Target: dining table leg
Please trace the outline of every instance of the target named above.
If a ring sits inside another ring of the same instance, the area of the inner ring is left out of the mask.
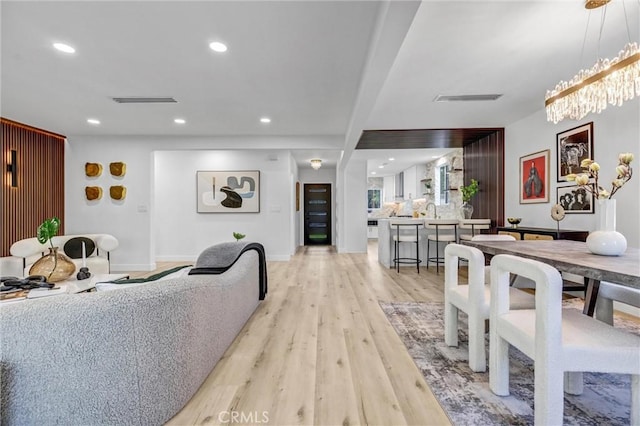
[[[589,278],[587,281],[587,287],[585,297],[585,302],[583,310],[583,314],[593,317],[595,312],[595,308],[600,284],[600,280]]]

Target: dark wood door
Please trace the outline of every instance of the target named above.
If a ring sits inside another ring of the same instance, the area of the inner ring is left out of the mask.
[[[332,238],[331,235],[331,184],[304,184],[304,245],[331,245]]]

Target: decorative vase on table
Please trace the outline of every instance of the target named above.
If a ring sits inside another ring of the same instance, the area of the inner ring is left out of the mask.
[[[29,271],[29,275],[40,275],[45,276],[48,282],[58,282],[63,281],[70,277],[75,272],[75,265],[66,255],[58,252],[58,247],[49,248],[49,253],[38,260],[33,264]]]
[[[471,219],[474,210],[473,206],[469,203],[465,201],[463,203],[460,208],[462,215],[463,219]]]
[[[600,211],[600,217],[598,230],[590,233],[586,241],[588,249],[593,253],[598,255],[613,256],[617,256],[622,254],[626,251],[627,245],[626,238],[620,233],[616,231],[616,199],[598,199]]]

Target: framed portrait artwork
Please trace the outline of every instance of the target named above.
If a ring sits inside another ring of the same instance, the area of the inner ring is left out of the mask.
[[[557,196],[557,203],[561,205],[564,209],[566,214],[594,214],[594,205],[593,194],[582,186],[572,185],[573,186],[558,187],[556,188]]]
[[[520,157],[520,204],[539,203],[545,203],[549,202],[549,164],[550,150],[545,150]]]
[[[260,213],[260,171],[197,171],[197,213]]]
[[[582,173],[580,165],[582,160],[589,158],[593,158],[593,122],[591,122],[557,134],[557,182],[567,182],[566,176],[569,174]]]

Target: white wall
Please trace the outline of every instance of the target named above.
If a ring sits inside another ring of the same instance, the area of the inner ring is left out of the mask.
[[[638,172],[640,163],[640,99],[636,99],[620,107],[610,106],[600,114],[590,114],[579,122],[568,120],[555,124],[547,122],[544,109],[510,126],[505,129],[505,217],[523,217],[522,226],[548,227],[553,228],[557,225],[550,217],[551,206],[556,203],[556,189],[558,185],[565,187],[566,183],[557,184],[557,165],[556,134],[583,124],[594,121],[594,158],[601,166],[600,183],[609,190],[611,180],[615,179],[615,168],[618,163],[617,157],[620,152],[633,152],[636,160],[632,163],[635,173],[631,180],[613,196],[617,201],[617,230],[626,236],[629,247],[640,247],[640,177]],[[542,204],[519,204],[519,157],[546,149],[550,149],[550,202]],[[561,228],[593,231],[597,228],[600,211],[596,202],[594,214],[567,214],[561,224]]]
[[[331,201],[332,205],[331,218],[331,225],[332,245],[336,244],[336,172],[336,168],[332,168],[323,166],[319,170],[307,169],[299,169],[299,178],[301,186],[300,191],[301,202],[299,214],[299,228],[297,246],[304,245],[304,184],[317,183],[331,184],[331,192],[332,196]]]
[[[67,234],[106,233],[114,235],[119,241],[120,247],[111,254],[112,270],[150,270],[155,268],[151,243],[151,168],[151,152],[148,146],[128,142],[126,139],[112,139],[104,143],[79,143],[69,139],[65,156],[65,230]],[[109,162],[124,161],[127,165],[127,172],[123,178],[117,179],[111,176],[108,169]],[[100,162],[103,166],[102,175],[96,178],[86,178],[83,165],[87,162]],[[109,185],[125,185],[127,189],[126,199],[120,202],[112,200],[109,195]],[[103,190],[102,200],[93,202],[86,201],[84,186],[100,186]]]
[[[177,260],[195,260],[202,250],[216,243],[234,241],[232,232],[238,232],[246,235],[246,241],[255,241],[263,244],[270,260],[288,260],[291,253],[290,241],[292,218],[291,214],[292,196],[295,185],[289,169],[289,157],[281,153],[277,161],[272,161],[264,151],[212,151],[193,150],[189,151],[158,151],[154,153],[155,184],[153,209],[154,213],[155,258],[160,261]],[[198,213],[196,207],[196,174],[197,170],[260,170],[260,213]]]
[[[337,207],[338,220],[337,227],[339,234],[337,242],[339,252],[350,253],[367,253],[367,165],[365,160],[356,160],[352,158],[346,166],[343,173],[338,172]]]
[[[154,182],[154,152],[182,150],[217,151],[239,151],[234,163],[224,164],[224,169],[247,168],[247,163],[235,161],[242,156],[251,159],[252,166],[262,171],[263,189],[281,194],[272,199],[270,193],[261,193],[262,211],[257,217],[259,227],[271,231],[267,234],[252,227],[248,237],[264,238],[268,259],[273,260],[288,259],[295,249],[293,242],[298,240],[291,232],[299,227],[292,224],[291,209],[295,210],[294,186],[297,171],[291,169],[291,156],[289,148],[303,149],[319,146],[341,146],[341,138],[327,137],[220,137],[214,138],[121,136],[107,137],[68,137],[65,164],[65,228],[67,233],[110,233],[120,240],[120,247],[112,253],[113,271],[155,270],[155,222],[163,223],[164,214],[156,215],[154,191],[167,191],[181,197],[185,191],[195,191],[195,172],[185,186],[178,182],[171,182],[168,188]],[[100,201],[89,204],[84,195],[84,188],[87,184],[103,186],[104,194]],[[100,162],[105,169],[100,177],[91,180],[84,175],[84,162]],[[113,178],[108,172],[108,163],[115,161],[127,162],[127,172],[123,179]],[[127,198],[122,202],[112,201],[108,194],[109,185],[122,184],[127,187]],[[195,254],[203,241],[194,243],[194,247],[184,252],[170,252],[164,247],[161,256],[189,257]],[[194,228],[177,217],[171,225],[178,230],[187,225],[186,231],[191,233]],[[222,220],[222,214],[208,214],[211,222]],[[218,226],[205,222],[204,232],[216,230]],[[227,239],[228,229],[216,236],[221,242]],[[196,211],[195,197],[185,206]],[[244,224],[246,216],[238,215],[237,224]],[[281,212],[270,211],[275,206],[280,206]],[[275,154],[278,158],[277,162],[269,161]],[[163,230],[158,237],[166,238]],[[212,157],[212,164],[220,164]],[[273,218],[276,222],[275,226],[270,223]],[[207,165],[204,169],[213,169]]]

